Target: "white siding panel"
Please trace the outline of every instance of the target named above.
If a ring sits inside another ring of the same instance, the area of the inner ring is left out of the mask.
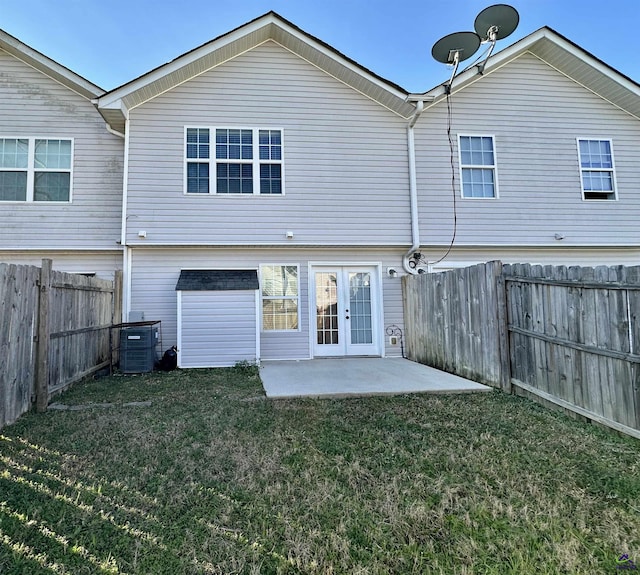
[[[138,243],[137,230],[145,229],[150,243],[205,245],[236,244],[292,244],[285,237],[286,230],[293,230],[295,244],[334,245],[409,245],[410,239],[406,122],[387,110],[270,41],[150,101],[131,111],[128,213],[128,240]],[[284,130],[285,196],[183,195],[184,126],[276,127]]]
[[[257,346],[257,315],[255,290],[235,291],[183,291],[179,300],[181,304],[181,343],[179,351],[179,367],[225,367],[232,366],[241,361],[256,362],[259,358],[259,350]]]
[[[386,267],[394,267],[402,274],[402,250],[310,249],[280,249],[198,248],[136,248],[132,250],[131,310],[143,311],[147,320],[161,320],[162,343],[165,350],[177,343],[177,311],[175,287],[182,269],[258,269],[261,264],[299,265],[299,316],[300,330],[283,332],[260,332],[260,359],[308,359],[311,354],[309,347],[309,320],[308,263],[355,264],[382,264],[384,319],[382,329],[394,324],[403,329],[403,315],[400,277],[390,278],[386,276]],[[383,333],[386,344],[386,356],[400,356],[400,346],[389,346],[388,337]]]
[[[33,137],[74,138],[72,202],[57,204],[0,202],[2,221],[0,228],[0,244],[3,249],[114,249],[120,237],[124,140],[107,132],[104,121],[89,101],[6,53],[0,50],[0,137]]]
[[[456,147],[454,153],[458,226],[456,246],[488,245],[537,246],[559,247],[554,235],[559,232],[565,235],[564,243],[577,246],[616,245],[640,245],[637,224],[640,214],[640,157],[638,153],[640,122],[569,79],[528,53],[502,68],[481,78],[469,87],[452,95],[452,133]],[[442,102],[424,111],[416,127],[416,139],[421,238],[424,245],[445,245],[451,240],[453,224],[453,206],[446,103]],[[499,186],[499,200],[460,199],[457,134],[487,134],[495,137]],[[618,201],[583,201],[582,197],[576,138],[612,138],[618,188]]]

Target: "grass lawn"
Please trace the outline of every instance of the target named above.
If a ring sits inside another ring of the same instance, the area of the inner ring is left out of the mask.
[[[82,383],[56,400],[69,405],[110,402],[114,405],[27,415],[0,432],[0,574],[260,574],[329,573],[585,574],[634,572],[632,563],[615,564],[624,552],[640,568],[640,441],[619,436],[543,408],[527,400],[498,393],[443,396],[422,395],[331,400],[266,401],[254,368],[237,368],[112,377]],[[151,401],[151,406],[126,406],[131,401]]]

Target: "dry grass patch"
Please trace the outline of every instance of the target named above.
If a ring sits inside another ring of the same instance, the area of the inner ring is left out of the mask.
[[[13,574],[90,573],[172,574],[415,573],[499,574],[616,573],[616,559],[625,552],[640,565],[640,444],[549,411],[528,401],[498,393],[457,396],[410,396],[357,399],[264,401],[256,371],[246,368],[107,378],[84,383],[59,399],[66,404],[113,403],[115,407],[25,416],[0,436],[0,572]],[[151,401],[151,407],[125,407],[131,401]]]

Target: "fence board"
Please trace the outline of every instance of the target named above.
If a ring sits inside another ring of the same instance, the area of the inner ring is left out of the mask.
[[[499,343],[498,310],[495,285],[501,269],[499,261],[463,269],[430,274],[403,277],[403,298],[405,309],[405,326],[408,358],[496,387],[502,387],[501,379],[502,375],[500,353],[507,348]]]
[[[37,284],[39,277],[39,269],[9,264],[0,264],[0,428],[15,421],[20,415],[30,408],[35,391],[35,351],[34,344],[37,303]]]
[[[116,281],[110,281],[54,271],[50,271],[50,260],[43,260],[43,267],[0,264],[0,428],[15,421],[21,414],[29,410],[36,399],[40,410],[45,410],[52,393],[63,389],[96,370],[111,364],[111,345],[110,326],[121,321],[121,274],[116,274]],[[42,302],[37,301],[42,292]]]
[[[514,392],[521,390],[595,420],[636,436],[640,426],[640,267],[602,266],[595,268],[541,266],[492,262],[459,270],[403,279],[407,321],[406,338],[410,358],[480,382]],[[415,311],[415,322],[408,317]]]

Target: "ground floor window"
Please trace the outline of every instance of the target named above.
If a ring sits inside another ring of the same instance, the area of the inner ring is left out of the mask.
[[[262,306],[262,331],[290,331],[299,329],[299,269],[297,265],[274,265],[270,264],[260,266],[260,282]]]

